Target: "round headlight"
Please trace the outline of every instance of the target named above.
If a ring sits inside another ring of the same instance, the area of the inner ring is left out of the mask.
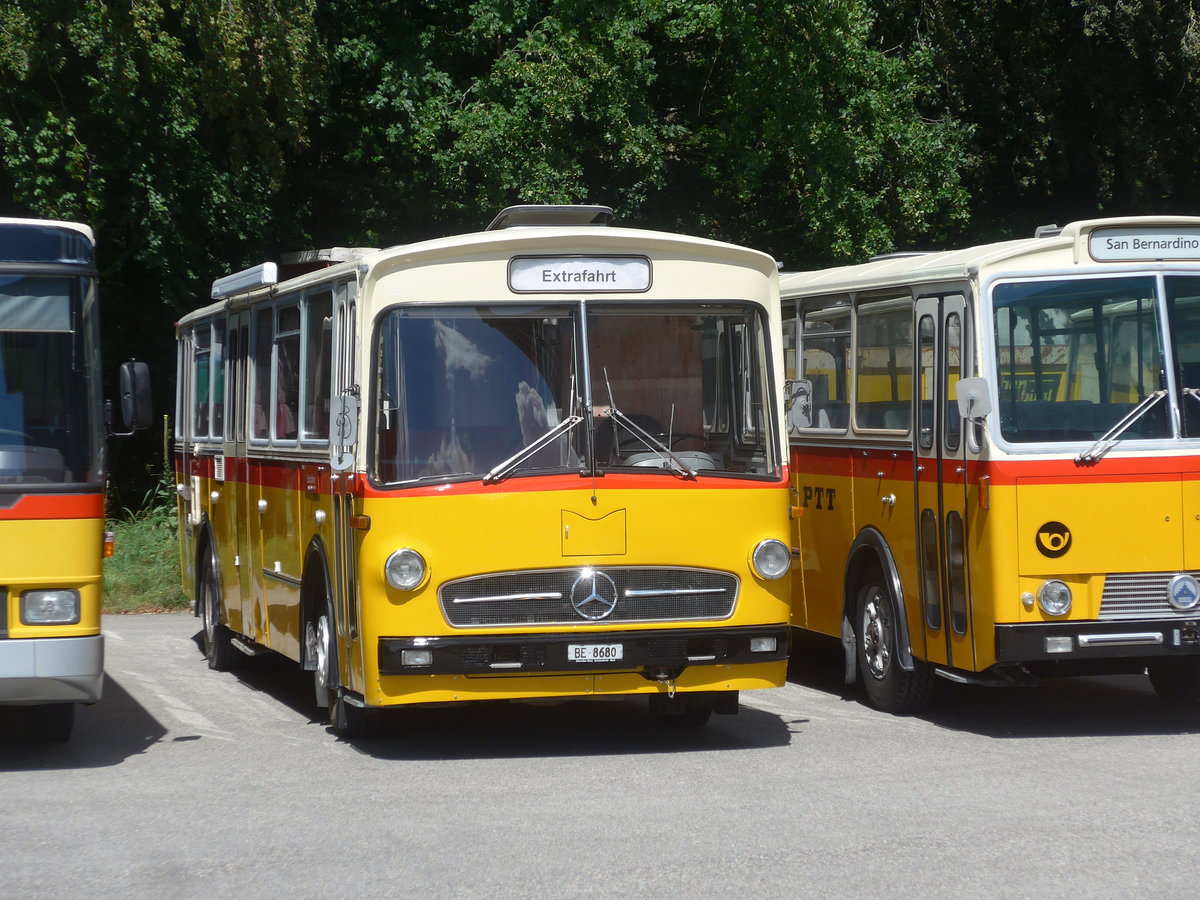
[[[791,562],[791,552],[787,545],[777,539],[769,539],[761,542],[754,549],[752,556],[752,563],[757,573],[764,579],[773,580],[781,578],[789,570]]]
[[[426,564],[422,556],[414,550],[405,548],[395,551],[388,559],[385,565],[385,576],[388,583],[394,588],[405,591],[412,590],[421,584],[425,577],[426,571]]]
[[[1045,613],[1052,616],[1061,616],[1069,612],[1072,604],[1072,593],[1068,585],[1059,580],[1053,580],[1042,583],[1037,595],[1038,604]]]

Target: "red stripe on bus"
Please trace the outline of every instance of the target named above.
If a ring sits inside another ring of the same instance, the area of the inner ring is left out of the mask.
[[[100,494],[24,494],[10,507],[0,507],[0,520],[100,519],[104,517],[104,496]]]
[[[1135,458],[1103,457],[1095,464],[1079,464],[1071,457],[1055,459],[966,460],[966,479],[973,482],[986,475],[993,486],[1012,486],[1020,479],[1035,478],[1045,483],[1150,483],[1183,480],[1200,482],[1200,456],[1141,456]],[[887,480],[912,480],[914,455],[910,446],[898,446],[893,449],[876,447],[866,448],[794,446],[791,453],[791,468],[798,477],[843,477],[878,478],[881,470]],[[942,459],[940,469],[943,482],[961,481],[963,473],[956,471],[965,464],[961,457]],[[934,459],[921,458],[918,464],[924,468],[919,474],[921,482],[936,481],[939,467]]]
[[[353,482],[348,492],[364,497],[430,496],[563,491],[591,489],[591,477],[572,474],[510,477],[499,484],[485,485],[479,480],[386,488],[372,486],[368,478],[360,473],[348,473],[340,476]],[[276,489],[302,491],[326,495],[331,494],[331,474],[328,462],[225,457],[224,481]],[[665,471],[660,474],[648,471],[644,474],[612,473],[596,478],[596,489],[696,489],[715,490],[778,489],[788,484],[786,465],[778,480],[767,480],[701,476],[693,481]],[[210,478],[215,476],[215,456],[192,456],[188,467],[191,476]],[[183,478],[184,463],[182,457],[176,454],[176,474]]]

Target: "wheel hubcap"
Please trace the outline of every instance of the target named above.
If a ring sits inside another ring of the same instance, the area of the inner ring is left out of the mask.
[[[211,645],[215,632],[216,621],[215,594],[212,587],[211,576],[206,576],[203,581],[202,610],[203,624],[206,637]]]
[[[321,616],[317,621],[316,674],[319,684],[328,687],[330,683],[329,676],[329,645],[330,636],[327,616]]]
[[[872,595],[864,606],[863,619],[863,655],[868,669],[874,678],[883,679],[887,674],[890,665],[891,649],[891,630],[884,598],[877,592]]]

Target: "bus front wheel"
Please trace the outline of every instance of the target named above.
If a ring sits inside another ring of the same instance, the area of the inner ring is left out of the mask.
[[[1157,659],[1148,665],[1147,672],[1154,690],[1161,699],[1175,704],[1192,705],[1200,701],[1200,657]]]
[[[314,677],[315,699],[318,707],[328,710],[328,723],[336,735],[346,738],[363,737],[372,733],[374,724],[373,711],[347,702],[339,687],[340,678],[338,670],[336,640],[330,614],[326,612],[318,618],[315,624],[315,656]]]
[[[236,650],[232,643],[232,632],[220,622],[220,605],[219,582],[215,557],[210,544],[207,563],[202,569],[200,575],[200,600],[203,625],[204,652],[210,668],[219,671],[225,671],[233,668]]]
[[[894,602],[886,588],[877,577],[868,581],[859,592],[857,606],[858,633],[856,642],[859,672],[869,703],[877,709],[895,714],[909,714],[917,711],[927,704],[932,694],[934,673],[927,663],[915,660],[913,670],[907,672],[900,665],[897,653],[898,643]]]

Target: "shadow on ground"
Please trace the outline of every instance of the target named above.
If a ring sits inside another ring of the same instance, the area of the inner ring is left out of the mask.
[[[96,705],[77,707],[71,740],[64,743],[40,743],[26,734],[23,709],[16,707],[0,707],[0,771],[79,769],[113,766],[142,753],[166,736],[167,730],[111,676],[106,675],[102,698]]]
[[[1112,676],[1047,679],[1035,687],[987,687],[954,683],[938,677],[932,703],[915,717],[940,727],[997,738],[1038,738],[1200,734],[1200,706],[1180,706],[1159,700],[1145,676]],[[868,708],[861,686],[843,684],[843,656],[838,640],[802,634],[794,639],[788,681]]]
[[[664,724],[649,713],[645,697],[611,699],[511,702],[487,701],[382,711],[377,716],[370,736],[345,741],[363,753],[383,759],[410,759],[414,760],[551,757],[711,751],[782,746],[790,742],[791,729],[779,716],[743,705],[736,716],[713,716],[705,727],[693,728]],[[327,728],[323,711],[315,706],[311,674],[278,655],[268,654],[243,660],[233,672],[246,690],[260,692],[311,720],[315,727]],[[199,652],[203,640],[198,633],[195,638]],[[205,666],[202,656],[197,657],[197,667]],[[330,740],[339,740],[330,730]]]

